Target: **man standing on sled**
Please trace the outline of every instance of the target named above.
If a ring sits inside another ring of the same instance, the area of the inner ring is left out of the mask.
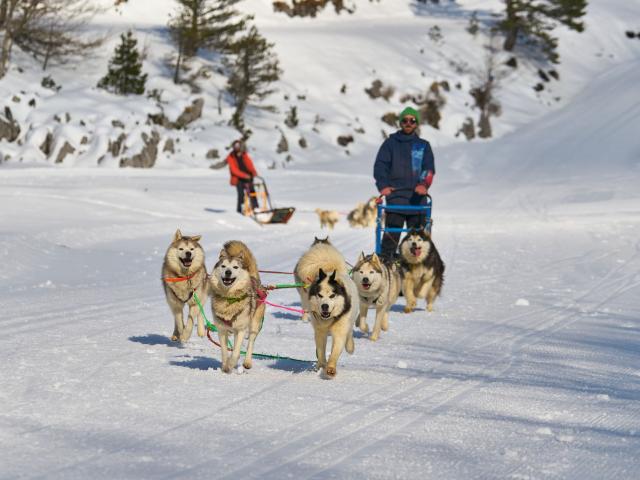
[[[256,170],[250,157],[246,151],[242,142],[238,140],[233,143],[233,149],[226,159],[231,175],[230,184],[237,187],[237,212],[242,214],[245,192],[255,193],[253,185],[253,178],[258,175]],[[254,197],[250,197],[251,203],[254,209],[258,207],[257,199]]]
[[[428,190],[431,185],[435,171],[434,157],[429,142],[419,137],[417,131],[420,120],[419,112],[411,107],[406,107],[399,116],[401,129],[387,138],[379,149],[374,166],[374,175],[376,186],[389,205],[426,205]],[[386,211],[385,228],[403,228],[406,221],[407,228],[424,228],[426,220],[425,215],[414,211]],[[382,242],[382,256],[390,259],[394,259],[400,236],[400,232],[385,232]]]

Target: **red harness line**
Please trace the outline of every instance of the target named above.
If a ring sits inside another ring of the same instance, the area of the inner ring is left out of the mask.
[[[195,273],[191,275],[186,277],[166,277],[165,276],[164,281],[168,283],[176,283],[184,281],[187,281],[195,277],[196,273]]]
[[[266,301],[266,299],[258,299],[259,302],[273,307],[282,309],[294,312],[301,314],[303,314],[307,313],[305,310],[276,304]]]
[[[215,345],[221,348],[221,345],[217,342],[211,337],[211,329],[210,331],[207,327],[207,338]]]

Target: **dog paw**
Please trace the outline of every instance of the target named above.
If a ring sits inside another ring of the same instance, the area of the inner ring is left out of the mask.
[[[314,371],[319,372],[317,371],[322,371],[320,370],[324,369],[325,365],[323,364],[316,363],[314,367]]]
[[[431,312],[433,311],[433,304],[428,304],[427,307],[428,311]]]
[[[367,333],[369,332],[369,328],[367,324],[365,323],[364,325],[360,325],[359,328],[363,333]]]
[[[199,328],[197,332],[197,333],[199,337],[200,337],[202,338],[206,336],[206,332],[203,328],[202,332]]]
[[[369,336],[369,340],[375,342],[379,339],[379,334],[375,333],[374,333]]]
[[[243,364],[244,369],[246,369],[248,370],[252,368],[252,362],[250,361],[245,360]]]
[[[180,339],[179,338],[178,336],[174,334],[174,335],[171,336],[171,341],[176,342]]]
[[[326,375],[329,377],[335,377],[337,372],[335,367],[327,367],[325,371]]]
[[[384,323],[381,325],[381,329],[386,332],[387,330],[388,332],[388,323]]]
[[[225,373],[231,373],[232,369],[228,364],[226,364],[222,366],[222,371]]]
[[[411,313],[413,311],[413,307],[407,306],[403,309],[404,313]]]

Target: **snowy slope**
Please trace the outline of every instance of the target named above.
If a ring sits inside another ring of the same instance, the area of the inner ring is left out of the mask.
[[[425,125],[423,132],[437,147],[465,140],[454,136],[467,117],[478,118],[468,93],[484,63],[488,38],[486,33],[472,37],[465,29],[470,15],[474,10],[485,27],[502,2],[469,0],[427,6],[404,0],[385,0],[381,2],[356,2],[355,14],[336,14],[330,6],[315,19],[287,17],[273,12],[270,0],[249,0],[239,5],[244,11],[255,14],[259,30],[274,44],[285,73],[268,103],[278,108],[278,114],[252,109],[248,113],[248,124],[255,132],[249,146],[261,165],[291,166],[286,157],[291,154],[294,165],[313,164],[329,160],[357,161],[369,157],[385,133],[393,130],[380,119],[385,113],[399,111],[401,95],[424,93],[434,81],[447,81],[451,89],[445,95],[440,131]],[[201,92],[193,93],[187,85],[176,86],[171,82],[172,70],[166,61],[176,52],[167,35],[166,22],[176,5],[172,0],[133,0],[94,19],[95,33],[110,33],[109,41],[89,58],[51,69],[49,73],[63,88],[58,94],[39,86],[44,74],[39,66],[18,52],[11,73],[0,82],[0,102],[10,107],[23,127],[19,142],[1,144],[4,159],[53,163],[66,140],[77,150],[62,162],[66,166],[117,166],[123,154],[113,158],[107,152],[107,145],[126,132],[129,155],[141,149],[141,133],[157,130],[162,138],[156,166],[209,166],[205,153],[214,148],[222,155],[236,134],[227,124],[233,109],[223,92],[226,79],[214,71],[196,80]],[[636,2],[595,0],[590,2],[584,35],[558,28],[562,64],[556,68],[561,81],[552,80],[540,94],[531,88],[540,81],[537,65],[525,62],[515,71],[505,67],[506,76],[497,94],[505,113],[493,122],[494,136],[501,137],[567,104],[584,87],[589,78],[640,55],[640,42],[627,40],[623,30],[635,27],[631,19],[640,16],[640,7]],[[161,91],[161,103],[144,97],[123,99],[94,89],[104,72],[120,32],[133,28],[147,55],[145,70],[149,75],[147,90]],[[196,98],[205,99],[204,115],[183,132],[146,124],[148,114],[163,110],[171,120]],[[373,100],[363,91],[376,79],[396,89],[391,101]],[[297,107],[301,125],[292,130],[284,125],[285,115],[293,105]],[[39,149],[48,131],[56,138],[53,153],[47,158]],[[215,68],[215,62],[205,56],[192,62],[191,75],[202,67]],[[275,153],[282,132],[286,136],[291,151],[281,154]],[[346,149],[335,142],[340,135],[353,135],[356,141]],[[175,154],[162,151],[168,138],[177,142]],[[438,25],[443,39],[434,42],[427,33]],[[297,145],[301,137],[310,145],[305,149]],[[113,126],[114,119],[125,125],[122,129]],[[36,107],[27,106],[30,99],[36,100]],[[346,95],[339,91],[346,84]],[[508,57],[500,52],[500,61]]]

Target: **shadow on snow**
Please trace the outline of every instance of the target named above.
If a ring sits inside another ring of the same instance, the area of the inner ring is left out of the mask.
[[[181,348],[185,347],[179,342],[174,342],[169,338],[163,335],[153,334],[148,334],[143,336],[133,336],[129,337],[129,341],[146,345],[164,345],[170,347]]]

